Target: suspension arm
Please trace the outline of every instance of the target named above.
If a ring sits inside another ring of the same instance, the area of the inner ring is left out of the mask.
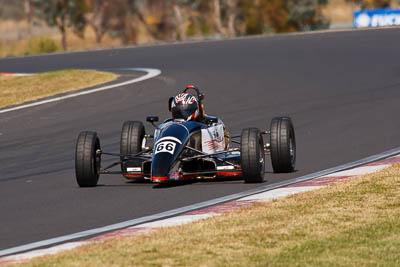
[[[134,154],[124,154],[116,153],[104,152],[99,149],[96,152],[97,155],[108,155],[112,156],[123,157],[127,159],[137,157],[141,155],[152,151],[153,149],[154,148],[150,148],[148,149],[142,150],[141,152]]]
[[[205,158],[210,157],[225,163],[232,166],[235,166],[235,164],[217,157],[215,156],[217,155],[229,153],[237,151],[240,149],[236,148],[224,151],[214,153],[210,154],[207,154],[203,152],[198,150],[191,147],[186,146],[187,149],[194,151],[200,154],[200,155],[189,157],[184,158],[181,160],[190,160],[194,159]]]

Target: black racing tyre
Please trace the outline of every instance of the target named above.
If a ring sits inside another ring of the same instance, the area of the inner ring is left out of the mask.
[[[77,140],[75,155],[75,166],[76,178],[77,182],[80,187],[93,187],[97,185],[99,178],[99,173],[101,161],[100,155],[97,155],[96,151],[100,148],[100,142],[96,132],[85,131],[80,133]]]
[[[294,129],[292,121],[289,117],[277,117],[273,119],[272,118],[270,132],[271,130],[270,139],[270,149],[272,166],[275,173],[286,173],[294,171],[295,167],[296,157],[296,143]]]
[[[241,137],[241,143],[240,147],[241,157],[241,166],[244,178],[246,183],[255,183],[262,182],[264,178],[265,163],[264,158],[264,145],[262,136],[258,128],[247,128],[242,130]]]
[[[121,133],[120,146],[120,153],[123,154],[136,154],[142,151],[142,146],[144,138],[145,133],[145,129],[142,122],[138,121],[126,121],[123,125]]]

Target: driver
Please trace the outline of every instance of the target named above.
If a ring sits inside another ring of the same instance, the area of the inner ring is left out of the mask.
[[[172,113],[172,117],[174,121],[195,121],[203,123],[210,125],[210,121],[206,118],[208,117],[204,112],[204,108],[200,109],[200,105],[202,105],[197,99],[196,97],[190,94],[186,93],[181,93],[173,97],[170,107]],[[225,148],[228,149],[229,145],[229,133],[226,129],[224,123],[218,117],[218,124],[222,124],[223,126],[225,138]]]

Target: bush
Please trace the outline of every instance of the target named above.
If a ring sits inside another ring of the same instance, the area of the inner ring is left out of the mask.
[[[264,2],[264,12],[267,23],[277,32],[287,32],[311,30],[324,29],[329,27],[329,21],[322,16],[321,7],[327,3],[327,0],[269,0]]]
[[[269,32],[290,32],[323,29],[329,27],[329,21],[324,18],[321,10],[322,6],[326,5],[328,0],[260,0],[256,1],[252,0],[240,0],[240,8],[242,12],[241,17],[245,27],[244,32],[246,34],[259,34]],[[354,0],[346,0],[350,2]]]
[[[391,5],[392,0],[345,0],[348,2],[352,2],[358,5],[360,5],[361,9],[365,9],[384,8],[389,8]],[[400,1],[397,0],[397,3],[399,3]]]
[[[58,51],[59,49],[56,43],[52,38],[46,37],[40,37],[38,38],[34,38],[30,40],[29,41],[27,45],[26,52],[27,55],[41,54],[44,53],[50,53]]]

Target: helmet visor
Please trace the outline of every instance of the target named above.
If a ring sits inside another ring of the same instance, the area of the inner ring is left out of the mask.
[[[172,108],[172,115],[174,119],[180,119],[187,120],[190,116],[196,112],[197,106],[192,104],[190,105],[180,105]]]

